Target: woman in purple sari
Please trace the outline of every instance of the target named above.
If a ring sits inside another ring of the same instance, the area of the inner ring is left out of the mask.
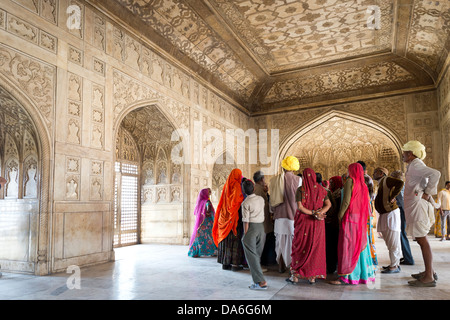
[[[194,213],[196,219],[194,227],[189,246],[188,256],[194,257],[207,256],[217,256],[217,247],[214,242],[212,235],[212,229],[214,222],[214,218],[215,210],[209,198],[211,193],[210,188],[205,188],[200,191]]]

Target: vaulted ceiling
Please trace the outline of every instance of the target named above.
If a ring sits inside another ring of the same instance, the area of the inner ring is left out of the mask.
[[[87,0],[92,4],[112,14],[158,46],[162,52],[171,56],[245,108],[254,115],[314,106],[345,100],[359,99],[435,88],[450,53],[450,1],[408,0],[156,0]]]

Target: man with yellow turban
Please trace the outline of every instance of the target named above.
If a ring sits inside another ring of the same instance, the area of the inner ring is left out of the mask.
[[[298,158],[292,156],[288,156],[281,162],[282,172],[271,179],[269,187],[270,191],[270,205],[274,220],[275,247],[276,257],[279,266],[279,270],[282,274],[291,263],[292,241],[294,234],[294,219],[297,208],[297,204],[295,200],[295,194],[302,181],[300,177],[294,174],[294,171],[298,171],[300,167]]]
[[[426,156],[426,147],[418,141],[410,141],[403,146],[402,160],[407,164],[407,170],[405,176],[404,203],[404,207],[407,230],[408,234],[417,240],[417,242],[420,246],[425,266],[425,271],[411,276],[417,280],[407,282],[411,285],[418,287],[432,287],[436,286],[437,275],[433,272],[431,248],[427,239],[427,235],[434,222],[434,209],[429,201],[431,196],[437,194],[437,187],[440,177],[440,172],[434,169],[427,167],[423,161]]]

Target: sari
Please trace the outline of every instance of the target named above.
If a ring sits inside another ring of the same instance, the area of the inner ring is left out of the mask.
[[[237,169],[233,169],[228,178],[223,188],[216,212],[212,231],[214,242],[218,248],[218,260],[224,267],[233,266],[240,266],[245,264],[245,255],[241,239],[243,234],[243,226],[240,207],[244,199],[241,186],[242,176],[241,170]]]
[[[212,236],[212,227],[213,227],[215,211],[213,206],[209,199],[209,188],[205,188],[200,191],[194,211],[196,218],[194,227],[189,246],[188,256],[194,257],[203,256],[213,256],[217,254],[217,247],[214,243]]]
[[[244,198],[241,187],[242,173],[240,169],[233,169],[228,178],[223,188],[221,196],[218,204],[213,227],[213,236],[216,246],[227,237],[231,230],[236,236],[239,217],[239,210]]]
[[[291,263],[291,273],[294,278],[326,278],[326,250],[325,221],[315,219],[312,215],[302,213],[298,208],[294,220],[294,234],[292,246]],[[303,184],[297,192],[297,195],[301,194],[301,198],[295,199],[301,202],[306,209],[313,210],[321,209],[327,196],[327,190],[320,184],[316,182],[316,174],[312,169],[308,168],[303,171]]]
[[[368,230],[369,212],[369,192],[364,180],[364,174],[362,166],[358,163],[354,163],[349,166],[348,172],[353,184],[350,202],[342,218],[339,236],[338,247],[338,273],[341,281],[352,284],[365,283],[374,281],[374,269],[370,249],[370,243]]]

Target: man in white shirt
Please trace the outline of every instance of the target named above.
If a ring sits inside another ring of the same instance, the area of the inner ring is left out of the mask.
[[[260,262],[262,253],[264,248],[265,230],[264,231],[265,207],[265,200],[260,196],[254,194],[254,183],[250,180],[245,180],[242,184],[243,190],[247,196],[241,205],[243,228],[244,226],[244,235],[242,239],[243,246],[246,259],[249,266],[252,277],[254,283],[249,288],[253,290],[263,290],[267,289],[267,283],[264,277]]]
[[[440,207],[441,229],[442,238],[441,241],[449,240],[448,231],[449,222],[450,218],[450,181],[446,181],[445,186],[445,188],[443,189],[438,193],[437,202]]]
[[[407,282],[412,286],[421,287],[432,287],[436,286],[436,275],[433,270],[431,248],[427,239],[427,235],[434,221],[434,210],[429,200],[431,196],[437,194],[437,187],[440,177],[440,172],[434,169],[427,167],[422,160],[426,157],[425,147],[419,141],[410,141],[401,148],[403,152],[402,157],[403,161],[408,164],[405,178],[404,201],[404,208],[408,235],[414,237],[420,246],[425,266],[425,271],[418,274],[411,275],[417,280]]]

